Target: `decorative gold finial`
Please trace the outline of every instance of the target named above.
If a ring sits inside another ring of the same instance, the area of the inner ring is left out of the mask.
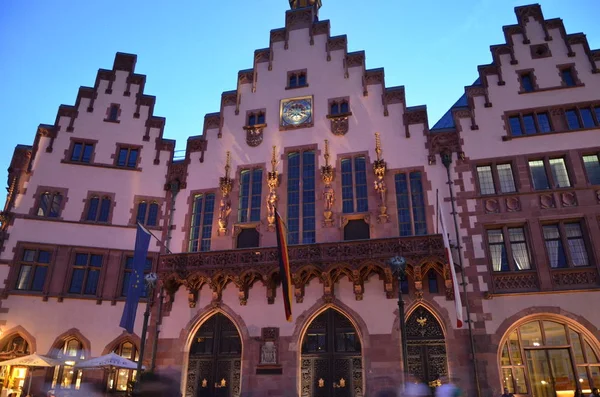
[[[382,151],[381,147],[380,134],[379,132],[375,132],[375,136],[376,144],[375,151],[377,155],[377,159],[378,161],[381,160],[381,155]]]
[[[225,177],[228,178],[229,178],[230,166],[231,155],[230,151],[227,151],[226,154],[226,158],[225,173]]]
[[[325,166],[328,167],[329,165],[329,160],[330,156],[329,151],[328,141],[326,138],[325,143],[325,152],[324,156],[325,160]]]
[[[271,158],[272,172],[275,173],[276,171],[276,167],[277,163],[276,158],[276,147],[275,144],[272,148],[272,160]]]
[[[219,229],[219,235],[224,235],[227,231],[228,221],[228,217],[231,211],[231,205],[230,194],[232,189],[233,181],[229,176],[230,170],[231,155],[230,151],[226,151],[226,155],[225,176],[219,178],[219,184],[222,195],[219,210],[219,217],[218,221]]]

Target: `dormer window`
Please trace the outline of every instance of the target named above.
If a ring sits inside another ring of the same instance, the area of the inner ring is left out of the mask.
[[[287,89],[306,87],[308,86],[307,79],[307,74],[306,70],[299,70],[301,71],[296,71],[288,72],[288,84]]]
[[[106,118],[104,121],[110,122],[114,122],[118,123],[119,121],[118,119],[120,115],[120,105],[118,104],[111,104],[109,108],[107,109]]]
[[[530,71],[525,73],[521,74],[520,78],[521,80],[521,86],[522,92],[533,92],[534,90],[533,75]]]

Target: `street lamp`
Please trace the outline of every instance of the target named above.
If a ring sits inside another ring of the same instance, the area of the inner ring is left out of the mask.
[[[408,371],[407,348],[405,316],[404,303],[402,295],[402,281],[404,281],[406,265],[406,259],[400,256],[396,256],[389,259],[388,263],[393,273],[396,273],[398,281],[398,301],[399,315],[400,331],[402,351],[403,368],[406,373]]]
[[[145,347],[149,317],[154,298],[154,292],[158,278],[156,273],[148,273],[144,278],[146,286],[147,305],[144,314],[143,324],[140,345],[139,359],[137,365],[136,380],[136,384],[139,388],[141,377],[143,356],[144,356]]]

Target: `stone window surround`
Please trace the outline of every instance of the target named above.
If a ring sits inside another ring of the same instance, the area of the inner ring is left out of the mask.
[[[120,123],[121,109],[120,104],[116,103],[111,103],[106,110],[104,122],[116,123]],[[118,109],[117,112],[117,119],[115,120],[110,119],[110,117],[111,111],[114,106]]]
[[[13,251],[15,255],[12,262],[14,264],[10,268],[6,284],[8,288],[6,288],[11,294],[44,296],[44,301],[47,299],[50,283],[54,269],[56,260],[56,246],[49,244],[26,242],[18,241]],[[43,291],[17,290],[16,285],[21,267],[23,255],[25,250],[47,251],[50,252],[50,261],[48,265],[48,269],[45,278]]]
[[[566,125],[566,120],[565,111],[571,109],[592,108],[600,106],[600,101],[587,101],[585,102],[581,102],[562,104],[558,106],[554,106],[534,108],[523,109],[505,112],[503,116],[504,120],[504,126],[506,133],[502,138],[503,141],[514,139],[519,139],[528,137],[545,136],[572,132],[594,130],[600,129],[600,127],[586,128],[582,128],[570,130]],[[522,116],[525,114],[536,114],[539,113],[548,113],[553,131],[545,133],[541,133],[526,135],[512,136],[509,122],[509,118],[515,116]],[[565,129],[558,129],[561,127],[556,125],[555,120],[556,117],[561,117],[565,125]]]
[[[128,222],[129,225],[135,227],[137,224],[137,215],[138,207],[139,203],[144,202],[144,201],[150,203],[155,202],[159,205],[157,217],[157,225],[153,226],[146,226],[144,222],[144,226],[149,229],[158,230],[162,230],[161,224],[163,220],[164,213],[163,209],[165,200],[165,197],[152,196],[138,195],[134,195],[133,206],[130,211],[131,216]],[[149,209],[149,205],[146,210],[147,212],[145,218],[146,220],[148,215]]]
[[[579,77],[575,63],[570,63],[566,64],[560,64],[555,66],[558,68],[558,74],[561,80],[561,87],[568,88],[582,87],[586,85],[579,79]],[[570,69],[573,80],[575,84],[574,86],[567,86],[562,77],[562,71]]]
[[[306,68],[302,69],[300,69],[287,72],[286,87],[285,89],[287,90],[310,87],[309,86],[307,72]],[[304,85],[298,85],[294,87],[289,86],[290,78],[295,74],[297,78],[304,73],[306,84]]]
[[[84,208],[81,217],[81,222],[85,223],[100,224],[111,224],[114,210],[114,208],[116,205],[116,201],[115,199],[116,193],[112,192],[88,191],[85,199],[81,200],[84,202]],[[99,197],[100,201],[98,211],[100,211],[100,207],[103,197],[108,197],[111,201],[111,203],[108,218],[106,222],[102,222],[95,220],[93,221],[87,220],[87,217],[90,203],[90,199],[94,197]]]
[[[73,164],[77,164],[90,165],[95,163],[96,145],[99,141],[96,139],[77,138],[71,137],[70,140],[69,148],[64,151],[64,157],[61,162],[66,163]],[[90,161],[87,163],[76,161],[71,161],[71,156],[73,152],[74,147],[76,143],[91,144],[95,147],[90,158]]]
[[[39,185],[36,190],[33,196],[34,200],[34,204],[30,210],[29,215],[38,219],[43,220],[47,219],[52,220],[63,220],[62,215],[65,207],[68,200],[68,188],[54,187],[45,186]],[[62,196],[61,203],[59,210],[59,216],[57,217],[38,216],[37,214],[41,201],[42,195],[47,192],[52,193],[57,193]]]
[[[594,185],[590,182],[588,173],[587,173],[583,159],[583,156],[594,156],[592,155],[598,156],[599,162],[600,160],[600,147],[596,147],[598,148],[591,148],[581,149],[577,151],[578,158],[585,175],[585,181],[588,187],[595,187],[599,185]]]
[[[211,233],[211,240],[217,237],[218,225],[218,201],[220,194],[217,188],[210,188],[208,189],[199,189],[190,191],[187,200],[187,213],[185,214],[184,223],[181,230],[184,234],[184,239],[183,237],[181,252],[189,252],[189,246],[191,231],[194,201],[195,196],[198,195],[215,194],[215,208],[213,218]],[[234,209],[233,204],[234,200],[232,200],[232,214]],[[235,187],[238,184],[234,184]]]
[[[142,169],[140,166],[142,154],[143,145],[117,142],[116,144],[116,148],[115,152],[111,156],[114,162],[112,166],[116,168],[121,169],[137,171],[141,171]],[[121,149],[137,149],[138,151],[137,159],[135,167],[119,166],[118,161],[119,153]]]
[[[527,69],[523,69],[515,71],[518,77],[519,89],[519,94],[527,93],[536,92],[540,90],[540,88],[537,82],[537,78],[535,75],[535,69],[531,68]],[[522,78],[525,75],[529,75],[531,80],[532,88],[533,86],[533,91],[526,91],[523,85]]]
[[[576,177],[573,171],[573,164],[568,152],[563,152],[560,154],[551,154],[551,153],[536,155],[527,155],[527,171],[532,193],[533,192],[540,193],[561,190],[573,189],[576,184]],[[536,190],[534,186],[534,182],[531,174],[531,170],[529,165],[529,161],[543,161],[547,178],[550,188],[541,190]],[[570,184],[570,186],[562,187],[557,187],[549,162],[550,159],[557,159],[559,158],[563,158]]]
[[[110,249],[106,248],[84,247],[73,247],[70,253],[67,268],[67,272],[62,287],[60,296],[61,298],[68,297],[96,298],[100,303],[103,295],[103,290],[107,271]],[[101,255],[102,257],[102,262],[95,295],[88,295],[76,293],[70,293],[69,289],[73,276],[75,268],[76,254]]]
[[[544,245],[539,249],[543,249],[546,260],[548,264],[547,268],[551,271],[560,271],[584,269],[593,269],[597,267],[593,265],[596,263],[592,242],[590,238],[591,233],[590,226],[584,217],[569,217],[565,218],[547,219],[540,220],[539,224],[540,224],[539,232]],[[558,225],[560,237],[567,260],[567,268],[551,268],[547,250],[545,244],[545,239],[543,233],[543,227],[549,225]],[[580,226],[584,243],[584,247],[588,257],[588,266],[577,267],[572,264],[571,253],[564,228],[564,223],[578,223]]]
[[[119,267],[118,276],[115,281],[114,286],[112,293],[112,304],[114,305],[118,301],[122,301],[126,299],[126,297],[122,295],[122,283],[123,285],[127,257],[133,257],[135,251],[122,251],[119,260]],[[147,257],[152,263],[151,272],[155,272],[157,270],[158,254],[157,252],[150,252],[149,250]],[[147,300],[147,297],[141,297],[139,300],[143,302]]]
[[[327,118],[347,117],[352,115],[352,113],[350,109],[350,99],[349,95],[344,97],[340,97],[332,98],[328,99],[328,103]],[[336,103],[337,103],[340,108],[339,107],[339,112],[336,114],[332,114],[331,111],[331,106]],[[348,112],[346,113],[342,113],[341,110],[341,104],[345,101],[348,105]]]
[[[535,248],[532,242],[533,233],[530,226],[527,221],[523,222],[516,221],[500,224],[490,224],[485,226],[485,231],[482,235],[485,246],[485,251],[490,272],[491,275],[502,275],[511,273],[520,274],[528,272],[537,272],[537,267],[535,261]],[[532,268],[525,270],[515,270],[514,259],[512,259],[512,250],[508,233],[508,228],[522,228],[524,232],[525,240],[527,246],[527,250],[529,254],[530,266]],[[494,271],[493,268],[492,258],[488,236],[488,230],[502,230],[503,240],[510,269],[509,271]]]
[[[481,160],[473,163],[473,171],[476,188],[476,193],[477,197],[488,197],[504,195],[513,195],[521,191],[521,185],[518,170],[518,165],[516,164],[515,157],[502,157],[498,158],[495,158],[491,160]],[[477,168],[481,166],[490,166],[492,170],[493,181],[496,192],[493,194],[482,194]],[[505,164],[510,164],[515,188],[515,192],[500,192],[500,180],[497,168],[498,165],[503,165]]]
[[[246,127],[251,128],[265,127],[267,126],[266,119],[266,108],[262,108],[260,109],[255,109],[249,110],[246,112],[245,125]],[[259,114],[263,114],[265,118],[265,123],[260,123],[256,122],[255,124],[251,125],[250,126],[249,120],[250,116],[254,115],[257,117],[256,121],[259,121],[258,120],[258,116]]]
[[[256,221],[254,222],[240,223],[236,223],[233,225],[232,242],[232,249],[238,249],[238,238],[240,234],[243,230],[250,229],[255,229],[258,233],[259,241],[259,245],[256,247],[257,249],[261,247],[262,235],[260,232],[261,221]]]

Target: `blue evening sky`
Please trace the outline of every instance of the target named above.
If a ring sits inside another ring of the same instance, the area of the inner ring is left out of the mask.
[[[255,0],[251,2],[239,0],[190,0],[166,1],[148,0],[106,1],[54,0],[2,0],[0,4],[0,116],[3,142],[0,148],[0,184],[5,184],[5,177],[15,144],[32,144],[38,123],[54,123],[59,104],[74,104],[79,85],[93,86],[98,68],[111,69],[116,51],[138,54],[136,72],[147,75],[146,93],[157,97],[155,115],[166,117],[165,138],[177,139],[177,150],[184,149],[187,136],[201,134],[204,113],[219,111],[221,91],[235,89],[238,70],[251,68],[254,49],[268,47],[270,30],[284,26],[284,13],[289,7],[288,0]],[[489,46],[504,42],[502,26],[516,23],[513,7],[528,2],[509,0],[424,0],[420,1],[376,0],[322,0],[321,19],[331,19],[331,35],[348,34],[349,51],[366,50],[367,68],[385,67],[386,86],[405,85],[408,106],[427,104],[431,127],[477,77],[477,65],[491,62]],[[600,48],[599,0],[540,0],[545,18],[563,18],[568,33],[585,32],[592,48]],[[1,188],[0,199],[4,204],[5,191]]]

